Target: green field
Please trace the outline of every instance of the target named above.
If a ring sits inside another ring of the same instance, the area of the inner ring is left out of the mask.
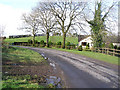
[[[84,56],[85,56],[98,60],[106,62],[117,65],[120,65],[120,63],[118,62],[120,62],[118,58],[119,57],[107,55],[100,53],[93,52],[85,51],[71,50],[66,49],[56,48],[53,47],[52,49],[54,49],[68,52],[78,54]]]
[[[30,39],[32,39],[32,37],[27,37],[23,38],[19,38],[9,39],[10,38],[5,39],[5,41],[10,43],[17,42],[26,42]],[[54,43],[61,41],[62,42],[63,40],[62,36],[50,36],[50,41]],[[66,42],[70,42],[74,44],[78,44],[78,37],[66,37]],[[39,43],[42,39],[43,40],[46,42],[46,36],[37,36],[36,39]]]

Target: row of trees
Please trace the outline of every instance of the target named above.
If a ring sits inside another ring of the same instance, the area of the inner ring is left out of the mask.
[[[79,28],[79,30],[84,29],[83,26],[84,24],[82,19],[84,18],[86,22],[90,25],[91,29],[91,34],[93,38],[93,42],[95,47],[100,47],[102,44],[102,40],[103,32],[106,31],[107,31],[105,27],[105,20],[109,13],[111,9],[112,7],[113,9],[114,4],[107,9],[107,11],[104,11],[104,15],[102,15],[102,11],[103,12],[101,8],[102,6],[102,0],[95,2],[95,8],[93,16],[94,17],[93,20],[87,20],[86,15],[84,14],[88,13],[88,11],[86,12],[87,7],[89,6],[88,2],[81,2],[65,1],[47,2],[39,2],[37,6],[33,8],[31,12],[28,14],[24,14],[22,18],[25,24],[23,28],[24,29],[33,34],[33,47],[35,44],[35,34],[41,31],[45,33],[47,37],[46,44],[48,48],[49,38],[50,32],[61,32],[63,37],[63,41],[62,48],[66,48],[65,47],[66,36],[68,32],[75,30]]]

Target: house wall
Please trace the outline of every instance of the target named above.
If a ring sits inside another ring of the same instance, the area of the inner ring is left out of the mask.
[[[78,46],[82,45],[82,42],[87,42],[87,45],[89,42],[89,47],[92,48],[93,44],[92,45],[92,40],[91,36],[88,37],[80,41],[78,45],[80,45]],[[86,46],[81,46],[84,48],[86,48]]]
[[[117,47],[120,47],[120,43],[113,43],[114,46],[117,45]]]

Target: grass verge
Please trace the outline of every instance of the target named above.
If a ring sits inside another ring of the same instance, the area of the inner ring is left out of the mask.
[[[37,70],[38,72],[38,67],[40,70],[40,67],[41,63],[45,63],[43,64],[47,65],[47,63],[42,56],[38,53],[31,50],[22,48],[14,47],[10,47],[9,49],[3,48],[2,49],[2,65],[3,63],[2,68],[3,68],[2,75],[3,73],[2,82],[2,86],[3,90],[5,88],[44,88],[44,86],[40,85],[41,79],[44,79],[40,77],[35,77],[38,75],[34,75]],[[36,66],[36,70],[35,72],[35,68]],[[30,74],[32,73],[33,75]]]
[[[40,57],[40,54],[31,50],[23,48],[15,47],[10,47],[9,49],[3,48],[2,49],[2,58],[5,62],[5,60],[9,60],[15,63],[23,63],[27,64],[32,63],[45,62],[45,61],[41,55]]]
[[[85,51],[71,50],[59,48],[55,48],[53,47],[48,49],[53,49],[57,50],[64,51],[72,53],[77,54],[84,56],[86,56],[94,59],[103,61],[109,63],[117,65],[120,65],[118,57],[114,56],[107,55],[100,53],[93,52]]]

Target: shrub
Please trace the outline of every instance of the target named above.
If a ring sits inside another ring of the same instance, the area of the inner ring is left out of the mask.
[[[71,45],[72,47],[70,48],[74,48],[74,50],[76,45],[72,43]]]
[[[86,50],[90,49],[88,48],[90,47],[86,46]]]
[[[79,52],[80,51],[84,50],[82,48],[82,46],[81,44],[78,48]]]
[[[59,48],[61,48],[62,43],[60,41],[56,43],[56,47]]]
[[[105,47],[105,43],[103,43],[102,46],[103,49]]]
[[[71,46],[70,42],[68,42],[67,41],[66,46]]]
[[[69,43],[71,42],[67,42],[66,45],[66,49],[70,49],[71,44]]]
[[[48,43],[48,47],[49,47],[54,44],[50,41]]]
[[[35,47],[39,47],[39,44],[35,44]]]
[[[109,48],[112,48],[113,50],[114,46],[111,42],[111,44],[109,44]]]
[[[114,49],[117,49],[117,45],[116,46],[115,44]]]
[[[49,41],[48,45],[49,43],[49,45],[53,45],[53,42]]]
[[[57,45],[62,45],[62,43],[61,42],[57,42]]]
[[[35,44],[39,43],[37,42],[39,41],[35,40]]]
[[[28,41],[29,44],[32,44],[32,40],[30,38]]]
[[[46,43],[45,44],[44,40],[41,40],[40,42],[40,46],[43,47],[45,47]]]
[[[89,47],[89,42],[87,45],[88,49]]]
[[[41,40],[40,43],[41,44],[43,45],[44,44],[44,40]]]
[[[120,50],[120,46],[119,45],[118,50]]]

